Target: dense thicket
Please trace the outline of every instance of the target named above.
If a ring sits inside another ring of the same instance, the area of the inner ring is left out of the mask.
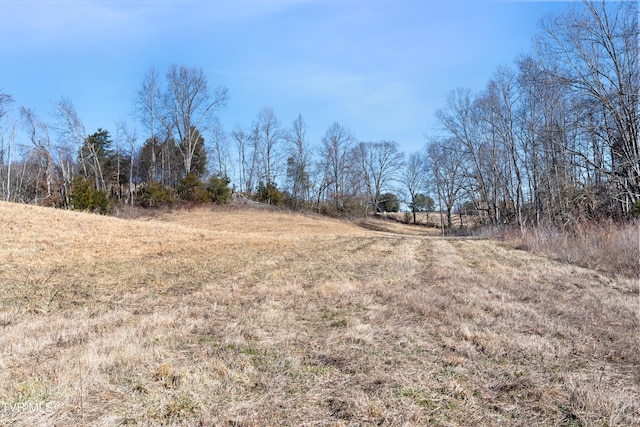
[[[230,199],[231,189],[247,198],[338,215],[366,215],[403,206],[415,212],[434,204],[444,213],[445,225],[452,226],[452,216],[456,210],[475,215],[484,223],[496,225],[511,224],[570,223],[584,218],[627,217],[640,213],[640,150],[638,138],[638,100],[639,94],[637,1],[572,3],[564,13],[546,18],[529,54],[521,56],[512,66],[499,68],[481,92],[456,88],[436,116],[443,131],[427,140],[424,150],[405,157],[396,141],[361,141],[342,122],[331,123],[320,141],[308,141],[306,120],[299,114],[288,127],[268,105],[257,112],[254,121],[226,132],[216,113],[228,103],[228,91],[223,85],[211,90],[203,69],[178,65],[170,66],[163,77],[152,67],[144,77],[136,96],[136,122],[142,126],[137,130],[122,122],[113,133],[103,129],[88,134],[70,100],[60,99],[50,120],[43,120],[28,108],[19,108],[9,94],[0,93],[0,196],[5,200],[105,211],[102,193],[110,199],[109,206],[125,203],[155,206],[178,199],[224,202]]]

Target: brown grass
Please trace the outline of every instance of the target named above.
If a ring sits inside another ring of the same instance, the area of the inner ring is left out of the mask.
[[[379,223],[351,223],[316,217],[259,210],[197,209],[126,220],[0,202],[0,296],[0,425],[390,425],[630,425],[640,423],[640,351],[638,283],[631,279],[615,277],[500,246],[489,240],[444,239],[412,228],[380,227]],[[44,402],[47,411],[11,411],[20,403]]]
[[[447,220],[445,212],[441,215],[437,210],[433,212],[416,212],[416,225],[426,226],[431,228],[440,230],[443,223],[446,225]],[[467,215],[452,214],[452,231],[454,232],[462,227],[468,228],[477,226],[479,218],[477,216]],[[391,213],[381,214],[382,217],[410,224],[413,224],[413,214],[410,212],[389,212]]]
[[[501,237],[511,246],[545,255],[561,261],[582,266],[616,275],[640,278],[640,221],[631,223],[623,223],[607,222],[593,223],[587,222],[581,223],[570,229],[561,229],[557,227],[547,226],[507,232]]]

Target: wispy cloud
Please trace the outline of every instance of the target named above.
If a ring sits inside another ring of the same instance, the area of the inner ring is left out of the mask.
[[[94,39],[98,37],[113,36],[115,31],[129,23],[128,14],[122,10],[97,1],[63,1],[28,0],[24,1],[11,1],[3,6],[3,11],[0,17],[0,34],[4,33],[13,37],[17,35],[21,38],[20,42],[51,43],[70,41],[79,38],[87,38]]]
[[[371,138],[377,138],[372,135],[390,135],[414,126],[422,111],[421,102],[416,92],[403,81],[380,75],[370,74],[360,74],[338,71],[316,69],[316,70],[297,73],[298,77],[293,79],[289,78],[281,83],[300,91],[317,100],[329,102],[334,106],[336,116],[349,117],[356,119],[361,123],[363,129],[368,129]],[[361,137],[368,138],[364,133]]]
[[[129,40],[132,34],[137,35],[165,32],[183,33],[199,26],[231,25],[267,17],[293,7],[318,0],[180,0],[39,0],[9,0],[3,5],[0,17],[0,37],[4,40],[20,37],[20,43],[52,44],[57,43],[81,43],[104,39]]]

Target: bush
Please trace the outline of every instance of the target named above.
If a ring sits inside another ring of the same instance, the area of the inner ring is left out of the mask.
[[[210,198],[209,194],[205,188],[204,184],[202,183],[197,175],[190,173],[185,176],[186,177],[180,179],[176,188],[176,192],[179,198],[186,201],[205,202],[209,200]]]
[[[230,181],[228,177],[224,177],[217,175],[213,175],[209,180],[206,187],[206,191],[208,192],[210,200],[215,203],[222,204],[228,203],[231,198],[231,191],[228,185],[229,185]]]
[[[175,200],[174,192],[170,189],[158,182],[153,182],[145,185],[145,186],[138,190],[137,199],[138,206],[147,207],[156,207],[164,205],[172,205]]]
[[[413,221],[413,216],[411,211],[406,211],[408,212],[404,212],[403,218],[402,222],[409,224]]]
[[[88,180],[81,176],[79,176],[72,181],[72,188],[69,195],[69,203],[72,209],[77,210],[96,212],[103,214],[107,214],[109,203],[107,193],[102,191],[96,190],[94,181],[91,179]]]
[[[278,190],[276,185],[272,183],[267,183],[266,185],[261,181],[258,186],[257,193],[258,200],[263,203],[267,203],[273,205],[279,205],[283,198],[283,194]]]
[[[339,216],[339,212],[335,205],[330,204],[326,203],[322,203],[317,207],[317,212],[324,216],[333,217],[337,217]]]
[[[340,209],[342,217],[353,218],[357,218],[361,217],[366,216],[367,212],[367,204],[360,199],[348,197],[343,200],[342,208]]]
[[[400,206],[398,197],[392,193],[385,193],[380,196],[378,207],[378,212],[398,212]]]

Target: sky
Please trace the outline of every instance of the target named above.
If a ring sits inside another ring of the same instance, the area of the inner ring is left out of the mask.
[[[221,84],[229,88],[229,104],[218,114],[226,132],[252,124],[261,108],[270,105],[285,128],[301,113],[307,125],[307,138],[317,145],[331,124],[337,122],[350,129],[359,141],[396,141],[405,153],[423,149],[427,136],[439,134],[435,113],[446,104],[447,94],[459,87],[481,91],[499,66],[513,65],[518,56],[529,51],[541,17],[564,10],[568,4],[557,1],[485,0],[21,0],[0,0],[0,90],[47,121],[55,103],[63,97],[70,99],[89,134],[102,127],[114,134],[117,121],[126,120],[137,127],[140,140],[148,133],[134,120],[133,105],[136,93],[151,65],[163,75],[171,64],[202,68],[212,89]]]

